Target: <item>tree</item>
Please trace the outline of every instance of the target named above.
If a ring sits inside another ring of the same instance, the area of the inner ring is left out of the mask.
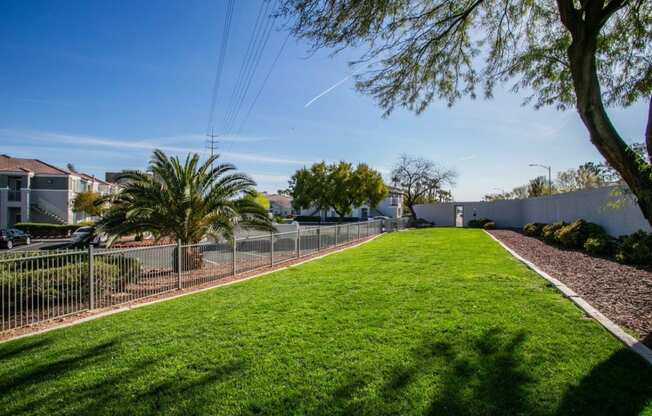
[[[83,213],[90,216],[100,216],[106,208],[106,204],[104,203],[100,194],[96,192],[88,191],[78,193],[73,200],[73,211],[76,212]]]
[[[417,219],[416,213],[413,206],[422,202],[428,195],[432,195],[446,186],[450,186],[454,185],[456,174],[453,170],[441,169],[432,161],[423,158],[410,156],[405,154],[400,156],[398,161],[391,173],[392,181],[397,184],[402,189],[404,202],[405,206],[409,209],[413,218]]]
[[[216,164],[217,154],[200,164],[199,155],[190,153],[183,162],[177,157],[169,157],[159,150],[154,150],[147,172],[126,172],[120,176],[126,180],[118,193],[104,197],[112,203],[98,223],[101,230],[113,238],[148,232],[158,238],[169,238],[187,244],[196,243],[207,237],[233,239],[236,226],[269,231],[274,229],[265,209],[255,202],[255,182],[246,175],[234,172],[235,166],[228,164]]]
[[[537,197],[542,196],[548,193],[548,188],[547,181],[545,176],[540,176],[530,180],[528,186],[528,197]]]
[[[465,94],[475,98],[480,87],[487,98],[491,97],[496,84],[516,79],[511,89],[531,91],[525,102],[533,102],[536,108],[551,105],[563,110],[574,105],[594,146],[620,175],[636,197],[644,216],[652,225],[652,166],[626,144],[612,123],[605,109],[608,105],[628,106],[640,100],[649,100],[648,121],[645,129],[648,157],[652,155],[652,62],[650,51],[652,40],[652,2],[644,0],[444,0],[421,1],[399,0],[284,0],[282,14],[294,17],[292,31],[297,37],[311,40],[314,49],[368,46],[367,51],[354,63],[366,66],[356,74],[358,90],[375,98],[387,116],[397,105],[421,113],[436,98],[443,99],[452,105]]]
[[[296,171],[294,175],[290,178],[288,190],[293,199],[292,203],[295,210],[307,209],[314,208],[313,215],[329,207],[330,201],[330,197],[328,179],[328,167],[324,161],[313,164],[309,169],[305,167]]]
[[[253,201],[262,207],[265,211],[269,211],[270,207],[270,202],[268,198],[263,193],[259,192],[254,192],[256,193],[252,196],[247,196],[245,197],[253,200]]]
[[[388,191],[383,181],[381,174],[370,168],[365,164],[359,164],[354,171],[350,163],[342,161],[337,164],[330,165],[328,170],[329,194],[329,204],[341,219],[350,213],[353,207],[366,204],[374,208],[387,195]]]
[[[557,187],[560,192],[570,192],[585,189],[595,188],[605,186],[608,182],[603,168],[597,164],[592,162],[588,162],[575,169],[570,169],[557,173]]]
[[[375,207],[388,194],[380,173],[363,163],[358,164],[354,171],[352,164],[343,161],[327,165],[323,161],[312,165],[310,169],[304,167],[295,173],[289,181],[289,187],[293,200],[293,205],[297,210],[301,209],[316,208],[314,213],[331,208],[342,218],[351,212],[353,207],[365,204]]]

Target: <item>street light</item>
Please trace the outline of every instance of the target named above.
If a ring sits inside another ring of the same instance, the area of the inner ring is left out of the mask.
[[[553,194],[552,193],[551,173],[551,166],[548,166],[540,164],[529,164],[530,167],[540,167],[548,170],[548,187],[549,195]]]

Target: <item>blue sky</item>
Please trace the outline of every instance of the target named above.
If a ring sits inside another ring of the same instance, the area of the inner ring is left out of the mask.
[[[152,147],[159,147],[171,153],[206,152],[206,134],[225,11],[225,1],[68,1],[1,2],[0,12],[0,152],[19,157],[34,157],[63,167],[68,161],[83,171],[103,177],[105,171],[146,167]],[[333,57],[326,50],[310,55],[308,45],[290,38],[247,122],[239,134],[221,138],[218,147],[224,158],[255,178],[261,190],[273,191],[287,186],[287,179],[298,167],[318,160],[366,162],[387,175],[401,152],[426,157],[459,172],[453,195],[459,200],[477,199],[497,189],[510,189],[545,171],[526,166],[530,163],[552,164],[554,172],[599,159],[576,113],[520,106],[522,97],[500,89],[493,100],[464,100],[452,108],[437,102],[419,116],[398,109],[386,120],[370,98],[356,93],[349,78],[307,106],[315,97],[344,79],[351,72],[346,62],[357,57],[357,51],[346,51]],[[253,1],[236,1],[215,113],[216,134],[221,130],[260,5]],[[274,29],[264,49],[238,121],[239,126],[287,34]],[[642,102],[627,109],[610,111],[617,128],[631,141],[642,141],[647,107]]]

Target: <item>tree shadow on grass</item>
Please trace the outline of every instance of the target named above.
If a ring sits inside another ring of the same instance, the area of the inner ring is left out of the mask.
[[[384,372],[387,376],[382,380],[365,378],[361,375],[353,375],[323,398],[312,398],[313,403],[299,395],[277,399],[264,404],[252,405],[245,414],[265,414],[278,412],[283,408],[288,409],[286,413],[318,415],[355,415],[359,414],[378,415],[418,414],[433,415],[497,415],[536,414],[527,398],[526,387],[531,381],[527,373],[527,365],[522,358],[519,349],[526,337],[524,333],[507,334],[498,329],[489,329],[469,345],[425,339],[414,349],[405,364],[398,365]],[[434,392],[431,396],[423,397],[423,391],[432,388]]]
[[[612,354],[609,358],[593,368],[578,384],[569,388],[566,392],[559,407],[557,414],[562,415],[617,415],[630,416],[639,415],[648,404],[652,405],[652,366],[628,349],[623,348]]]
[[[14,374],[9,374],[0,378],[0,415],[39,414],[77,414],[81,415],[104,414],[156,414],[172,408],[177,413],[186,414],[195,412],[205,404],[195,398],[207,386],[216,384],[238,372],[243,368],[243,362],[230,362],[223,364],[194,366],[190,363],[174,372],[158,374],[163,357],[147,357],[126,363],[115,361],[115,350],[121,341],[117,338],[75,352],[64,351],[62,357],[43,361]],[[112,361],[118,368],[112,367]]]
[[[521,349],[526,337],[524,332],[509,333],[493,327],[465,344],[425,339],[413,352],[409,365],[400,365],[393,368],[380,388],[375,388],[376,394],[370,394],[368,388],[373,381],[355,377],[338,388],[310,414],[333,415],[371,414],[376,415],[403,414],[408,413],[430,415],[617,415],[631,416],[640,414],[652,398],[652,368],[630,351],[623,348],[595,367],[575,386],[568,388],[557,408],[555,403],[559,398],[552,395],[545,397],[531,374],[534,361],[526,358]],[[433,388],[434,392],[423,410],[413,407],[419,401],[417,397],[419,388]],[[301,398],[296,398],[293,407],[300,404]]]
[[[48,339],[44,339],[36,340],[32,339],[30,340],[13,343],[7,343],[0,345],[0,366],[3,361],[11,358],[15,356],[30,352],[41,348],[46,346],[52,342]]]

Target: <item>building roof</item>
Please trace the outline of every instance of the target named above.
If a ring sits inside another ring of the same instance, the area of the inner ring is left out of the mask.
[[[5,154],[0,154],[0,172],[22,172],[46,175],[76,175],[86,180],[93,181],[93,180],[101,184],[110,185],[111,184],[95,177],[81,172],[71,172],[67,170],[59,168],[37,159],[17,158],[12,157]]]
[[[292,203],[292,197],[283,195],[273,194],[265,194],[265,197],[269,200],[270,204],[273,203],[282,206],[290,208]]]
[[[37,174],[64,175],[70,174],[68,171],[61,169],[37,159],[28,159],[11,157],[3,153],[0,157],[0,171],[9,172],[23,171],[24,172],[31,172]]]

